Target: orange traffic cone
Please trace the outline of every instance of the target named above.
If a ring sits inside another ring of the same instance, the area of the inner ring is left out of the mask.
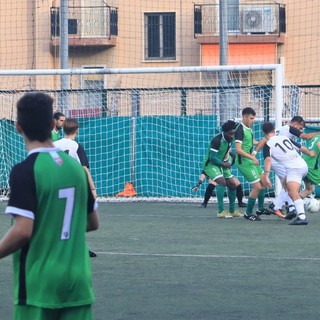
[[[116,193],[116,197],[133,197],[137,195],[136,191],[135,191],[133,183],[129,182],[128,181],[125,185],[125,187],[124,191],[120,192],[117,195]]]

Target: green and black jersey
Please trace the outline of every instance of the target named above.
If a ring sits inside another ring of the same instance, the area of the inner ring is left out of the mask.
[[[242,150],[249,154],[251,154],[253,149],[253,132],[252,128],[247,127],[242,123],[240,124],[239,124],[235,132],[235,143],[241,143]],[[252,163],[254,162],[250,159],[243,157],[238,154],[237,153],[235,163],[237,164],[241,164],[248,161],[248,162]]]
[[[11,192],[6,213],[13,216],[18,215],[34,219],[33,233],[28,243],[14,254],[14,304],[31,305],[46,308],[60,308],[91,304],[94,300],[91,276],[91,266],[85,239],[87,217],[95,208],[95,202],[89,187],[86,174],[82,166],[64,152],[54,148],[33,149],[24,161],[14,166],[10,175],[10,182]]]
[[[204,160],[204,166],[208,166],[209,164],[214,165],[219,165],[219,162],[222,162],[228,159],[228,153],[231,147],[231,142],[227,142],[224,138],[222,133],[213,138],[210,143]],[[216,160],[214,161],[216,162],[212,162],[212,159]]]

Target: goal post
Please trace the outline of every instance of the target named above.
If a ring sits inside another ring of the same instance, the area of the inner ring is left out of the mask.
[[[2,197],[6,197],[10,191],[8,182],[10,170],[14,164],[22,160],[26,154],[22,139],[15,131],[15,104],[24,93],[37,90],[48,93],[55,99],[54,109],[65,113],[66,117],[76,117],[81,125],[78,140],[83,145],[89,157],[90,168],[100,200],[115,201],[121,200],[142,201],[178,201],[201,201],[206,182],[198,193],[192,195],[191,188],[198,179],[202,169],[202,161],[209,143],[213,136],[219,132],[222,120],[233,118],[240,122],[242,108],[249,106],[255,109],[257,122],[254,128],[257,141],[261,138],[261,122],[272,120],[276,126],[282,125],[283,93],[283,74],[282,65],[250,65],[199,67],[123,68],[124,69],[94,68],[20,70],[0,70],[1,89],[0,94],[0,161],[0,187]],[[136,197],[117,197],[130,181],[137,192]],[[223,87],[219,86],[219,75],[222,71],[228,74],[227,84]],[[69,83],[68,90],[61,90],[61,78],[67,76]],[[234,167],[234,173],[244,184],[245,192],[250,188]]]

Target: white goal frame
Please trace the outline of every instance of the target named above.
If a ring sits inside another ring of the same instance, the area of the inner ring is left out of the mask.
[[[262,71],[274,71],[273,83],[275,94],[275,111],[274,120],[276,128],[282,126],[282,114],[284,102],[284,95],[283,91],[284,79],[283,65],[279,64],[266,64],[264,65],[239,65],[217,66],[207,66],[171,67],[166,67],[132,68],[83,68],[61,69],[37,69],[15,70],[0,70],[0,76],[43,76],[50,75],[61,76],[61,84],[63,85],[68,77],[74,75],[94,75],[123,74],[141,74],[178,73],[227,72]],[[98,199],[101,201],[148,201],[149,197],[124,198],[108,197]],[[200,201],[202,198],[189,197],[177,198],[172,197],[166,198],[161,197],[161,201],[178,201],[191,202]],[[275,188],[276,195],[280,189],[280,183],[278,179]],[[69,88],[60,88],[63,90]]]

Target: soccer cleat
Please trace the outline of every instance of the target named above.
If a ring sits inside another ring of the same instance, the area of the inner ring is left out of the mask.
[[[265,208],[262,210],[258,209],[257,211],[256,209],[256,214],[259,216],[264,214],[265,215],[270,215],[274,212],[270,210],[271,209]]]
[[[268,207],[270,210],[274,210],[275,206],[274,203],[270,203],[268,206]]]
[[[242,214],[238,211],[233,211],[235,212],[229,214],[233,217],[241,217],[244,215]]]
[[[247,207],[247,204],[243,202],[239,202],[241,203],[238,203],[238,207],[243,207],[241,208]]]
[[[279,210],[274,210],[273,213],[277,216],[282,219],[286,219],[286,215],[281,212],[283,211]]]
[[[89,257],[94,258],[92,257],[97,257],[97,254],[93,251],[89,249],[88,251],[89,253]]]
[[[207,206],[207,204],[205,203],[203,203],[198,206],[201,208],[206,208]]]
[[[285,218],[287,220],[291,220],[295,218],[296,218],[297,214],[296,210],[294,210],[289,212],[288,212]]]
[[[306,219],[301,219],[299,216],[288,225],[306,225],[308,224],[308,220],[305,218]]]
[[[230,214],[230,213],[226,211],[223,211],[217,214],[217,218],[224,218],[226,219],[234,217]]]
[[[261,221],[261,217],[260,219],[259,215],[255,214],[248,216],[250,215],[244,214],[244,218],[250,221]]]
[[[200,187],[202,185],[198,184],[194,186],[191,190],[192,192],[196,192]]]

